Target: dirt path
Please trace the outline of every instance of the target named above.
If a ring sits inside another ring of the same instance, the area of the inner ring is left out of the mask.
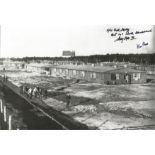
[[[54,121],[53,121],[37,109],[31,105],[23,98],[18,96],[19,91],[18,87],[9,82],[4,86],[2,82],[0,85],[1,97],[11,113],[12,113],[14,122],[13,123],[13,129],[18,129],[16,128],[25,129],[36,129],[34,130],[42,129],[40,130],[46,129],[50,129],[56,130],[61,129],[63,128],[59,125]],[[62,115],[51,108],[50,109],[47,107],[40,104],[41,105],[37,105],[37,104],[38,103],[34,102],[36,106],[38,106],[53,116],[60,121],[65,123],[65,125],[67,125],[69,129],[88,129],[86,126],[79,123],[66,116]],[[8,85],[15,91],[11,91],[6,85]]]

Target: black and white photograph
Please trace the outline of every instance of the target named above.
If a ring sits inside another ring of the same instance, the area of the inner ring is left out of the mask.
[[[5,26],[1,25],[1,40],[0,63],[0,129],[3,130],[154,130],[155,128],[155,33],[155,25],[101,25],[75,26],[46,26],[42,27],[38,26],[33,27],[15,26]]]
[[[0,155],[110,155],[154,155],[155,123],[155,14],[154,8],[155,4],[153,0],[89,0],[0,0]]]

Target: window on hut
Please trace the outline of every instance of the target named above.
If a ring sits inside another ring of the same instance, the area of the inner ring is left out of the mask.
[[[90,78],[91,78],[95,79],[96,77],[96,73],[90,73]]]
[[[96,73],[93,73],[93,77],[95,80],[96,76]]]
[[[81,72],[82,77],[85,77],[85,73],[86,72],[82,71]]]
[[[58,70],[55,68],[52,70],[55,72]]]
[[[133,73],[133,79],[135,80],[139,80],[140,78],[140,73]]]
[[[73,70],[73,75],[76,75],[76,70]]]
[[[119,74],[116,74],[116,80],[119,80]]]

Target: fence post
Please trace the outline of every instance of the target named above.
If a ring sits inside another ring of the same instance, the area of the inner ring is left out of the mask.
[[[13,129],[12,128],[12,117],[13,116],[9,115],[9,120],[8,118],[9,124],[9,130]]]
[[[8,121],[6,119],[6,106],[4,106],[4,122]]]
[[[3,113],[3,104],[1,99],[0,98],[0,103],[1,113]]]

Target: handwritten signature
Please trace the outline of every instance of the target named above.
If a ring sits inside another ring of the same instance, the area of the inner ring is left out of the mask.
[[[108,28],[107,30],[107,34],[108,32],[110,36],[114,38],[114,42],[119,42],[123,43],[125,41],[133,40],[137,39],[138,36],[136,35],[145,34],[143,33],[148,33],[152,32],[152,29],[139,31],[131,31],[131,29],[129,28]],[[149,44],[144,42],[141,44],[137,44],[137,47],[138,49],[144,47],[142,46],[146,46]]]
[[[124,36],[126,37],[119,36],[118,38],[114,40],[114,42],[119,41],[122,43],[125,41],[132,40],[136,39],[135,36]]]
[[[137,44],[137,49],[139,49],[145,46],[148,46],[150,44],[148,42],[144,42],[141,44]]]

